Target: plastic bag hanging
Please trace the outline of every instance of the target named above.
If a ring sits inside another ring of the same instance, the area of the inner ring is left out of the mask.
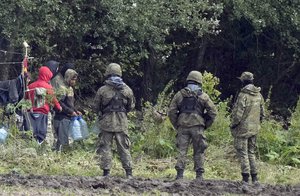
[[[8,133],[7,128],[5,128],[4,126],[0,128],[0,142],[1,144],[5,143],[6,139],[7,139]]]
[[[71,118],[70,129],[69,128],[70,132],[69,131],[71,138],[75,141],[82,140],[83,138],[81,131],[81,125],[78,119],[78,117],[73,117]]]
[[[92,132],[96,134],[97,135],[101,132],[100,127],[99,119],[100,118],[96,117],[95,121],[92,127]]]
[[[80,124],[82,139],[85,139],[89,137],[88,126],[86,122],[82,117],[83,116],[79,116],[78,119],[78,120]]]

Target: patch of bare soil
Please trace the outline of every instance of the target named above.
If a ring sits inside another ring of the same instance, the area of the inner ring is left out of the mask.
[[[237,181],[219,180],[206,180],[202,181],[192,180],[185,180],[175,181],[156,179],[135,178],[131,179],[127,179],[119,177],[90,177],[68,176],[46,176],[28,175],[24,176],[15,174],[8,174],[4,175],[0,175],[0,184],[6,186],[19,188],[17,190],[30,190],[30,195],[39,195],[44,193],[39,190],[47,190],[49,195],[49,190],[53,190],[57,194],[60,193],[54,190],[66,190],[71,193],[75,193],[77,195],[117,195],[124,194],[128,195],[155,194],[190,195],[222,195],[226,194],[241,195],[300,195],[300,185],[296,186],[284,185],[274,185],[262,184],[258,185],[246,184]]]

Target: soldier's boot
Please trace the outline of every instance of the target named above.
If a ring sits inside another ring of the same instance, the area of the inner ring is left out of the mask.
[[[127,179],[132,179],[133,177],[132,173],[132,169],[125,169]]]
[[[249,181],[249,173],[242,173],[242,181],[248,183]]]
[[[183,169],[175,169],[177,170],[177,174],[176,179],[177,180],[183,179],[183,175],[184,171]]]
[[[110,175],[110,170],[108,169],[103,169],[103,176],[105,177],[109,177]]]
[[[251,174],[252,182],[253,184],[257,184],[258,182],[257,174]]]
[[[202,169],[198,169],[197,171],[196,169],[196,179],[202,181],[203,179],[203,170]]]

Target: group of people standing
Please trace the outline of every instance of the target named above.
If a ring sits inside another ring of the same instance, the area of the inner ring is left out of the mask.
[[[80,111],[76,110],[74,103],[74,92],[72,87],[75,86],[78,75],[74,68],[74,64],[68,63],[60,67],[59,62],[51,60],[51,61],[46,62],[44,66],[40,67],[37,80],[33,83],[29,84],[25,94],[25,98],[30,100],[32,104],[29,114],[29,120],[27,129],[33,129],[33,136],[40,145],[46,140],[48,120],[52,122],[53,126],[53,134],[56,142],[53,145],[54,149],[58,151],[68,147],[69,140],[68,127],[71,117],[74,116],[81,115]],[[50,110],[53,114],[53,119],[48,119]]]
[[[216,118],[217,114],[217,110],[215,105],[208,95],[202,90],[202,74],[197,71],[191,71],[186,79],[186,86],[176,93],[170,104],[168,112],[168,116],[172,124],[177,131],[176,140],[176,145],[178,149],[177,162],[175,168],[177,172],[176,180],[183,178],[186,163],[189,144],[193,145],[194,168],[196,175],[196,179],[203,180],[205,151],[208,146],[204,132],[208,128],[212,125]],[[119,156],[127,178],[132,178],[132,160],[130,152],[130,140],[128,134],[128,126],[127,113],[134,109],[135,105],[135,100],[132,89],[122,81],[122,70],[119,64],[112,63],[107,66],[104,76],[105,80],[104,85],[98,89],[97,93],[94,99],[94,110],[98,116],[100,132],[98,141],[97,152],[100,156],[100,166],[103,171],[103,176],[109,176],[112,165],[112,146],[113,140],[115,140]],[[67,64],[58,70],[58,62],[50,61],[40,68],[39,73],[38,80],[29,85],[26,97],[30,99],[33,105],[31,113],[31,121],[33,125],[34,136],[39,143],[43,142],[46,136],[47,126],[47,115],[50,110],[50,104],[54,106],[54,134],[57,138],[55,149],[60,150],[68,146],[68,127],[72,116],[83,115],[74,107],[74,92],[72,87],[75,85],[78,75],[72,64]],[[244,182],[248,182],[250,175],[254,183],[258,181],[257,176],[257,169],[255,161],[255,156],[256,136],[260,127],[261,121],[264,115],[263,102],[263,98],[260,92],[260,88],[256,87],[253,83],[254,78],[252,73],[248,72],[243,72],[239,78],[243,84],[243,88],[240,91],[233,107],[232,114],[231,130],[234,138],[234,145],[241,163],[242,178]],[[51,97],[45,101],[39,101],[38,97],[42,94]]]
[[[202,74],[197,71],[191,71],[187,77],[186,82],[186,87],[177,92],[171,102],[169,109],[168,115],[172,124],[177,129],[176,143],[178,150],[177,162],[175,168],[177,171],[176,179],[182,179],[185,167],[187,150],[190,143],[193,145],[194,169],[196,173],[196,179],[202,180],[204,171],[204,153],[207,146],[206,138],[204,132],[207,128],[211,126],[215,119],[217,114],[216,107],[209,97],[202,89]],[[242,180],[245,182],[249,182],[250,174],[253,183],[258,183],[257,172],[257,168],[255,158],[256,136],[260,128],[260,124],[264,116],[264,100],[260,92],[260,88],[256,87],[253,83],[254,78],[252,73],[248,72],[243,72],[239,78],[243,85],[236,99],[232,110],[231,119],[231,132],[234,139],[234,146],[237,152],[238,158],[240,159]]]

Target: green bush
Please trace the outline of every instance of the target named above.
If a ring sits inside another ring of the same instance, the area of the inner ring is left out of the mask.
[[[300,104],[299,100],[297,106],[292,114],[291,121],[291,125],[288,130],[284,130],[281,123],[273,119],[268,119],[262,123],[262,128],[258,137],[258,144],[259,154],[262,160],[285,165],[297,166],[298,168],[300,165],[300,130],[299,132],[300,124]]]
[[[173,85],[173,81],[170,81],[165,88],[159,95],[155,106],[148,102],[144,103],[144,106],[142,115],[143,117],[139,125],[131,120],[129,124],[132,131],[130,131],[132,143],[133,143],[132,148],[133,153],[140,154],[146,154],[151,157],[156,158],[161,158],[168,157],[176,155],[176,149],[175,142],[176,132],[170,122],[169,119],[164,116],[162,122],[159,122],[155,113],[157,111],[165,115],[166,115],[168,108],[174,93],[171,89]],[[230,140],[228,128],[229,126],[229,121],[227,113],[227,103],[220,102],[218,105],[221,114],[216,123],[209,129],[212,133],[210,134],[210,138],[214,138],[220,142],[221,140],[226,142]],[[215,77],[210,73],[204,71],[203,76],[203,91],[209,94],[213,101],[218,102],[220,93],[216,88],[219,83],[219,79]],[[136,116],[132,119],[137,119]],[[215,137],[214,134],[219,134]],[[225,141],[224,138],[228,138]]]
[[[230,116],[228,110],[228,104],[225,100],[225,102],[221,102],[217,105],[218,113],[215,121],[211,127],[207,130],[206,129],[206,134],[209,144],[215,145],[221,147],[227,146],[232,144],[232,140],[231,133],[229,128],[230,124]]]
[[[160,158],[174,156],[175,154],[175,135],[176,133],[172,126],[170,122],[165,116],[173,93],[170,89],[173,85],[173,81],[170,81],[163,91],[159,94],[157,102],[155,106],[148,102],[144,102],[144,107],[141,116],[143,118],[139,119],[135,116],[131,116],[129,124],[130,131],[130,135],[132,142],[132,153],[140,155],[145,154],[154,158]],[[162,115],[157,117],[158,112]]]

